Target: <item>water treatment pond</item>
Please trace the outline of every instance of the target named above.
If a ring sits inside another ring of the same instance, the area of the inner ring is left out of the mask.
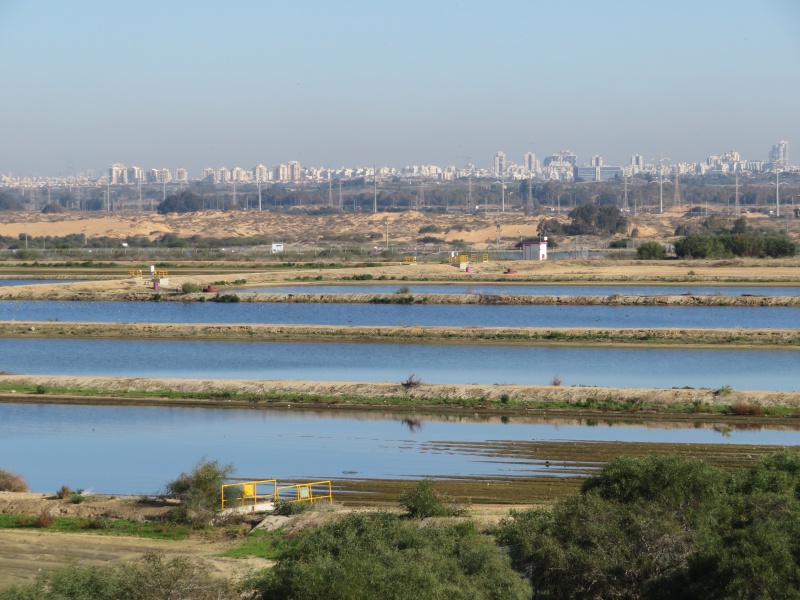
[[[0,286],[17,286],[24,285],[47,284],[77,283],[81,282],[86,280],[58,279],[4,279],[0,278]]]
[[[102,302],[36,301],[0,301],[0,321],[19,320],[101,322],[257,323],[339,325],[404,325],[510,327],[707,328],[795,328],[800,321],[800,307],[698,307],[676,306],[584,306],[438,305],[276,303],[248,303]]]
[[[412,372],[427,383],[548,385],[557,373],[564,385],[671,388],[686,386],[717,389],[727,385],[743,390],[795,391],[800,389],[797,366],[800,362],[800,350],[657,348],[608,348],[445,345],[381,343],[242,342],[92,339],[15,339],[0,339],[0,371],[24,374],[242,379],[288,379],[292,380],[398,382],[406,380]]]
[[[407,284],[400,281],[392,284],[349,284],[335,285],[327,284],[281,285],[258,287],[246,287],[235,290],[239,293],[296,293],[353,294],[361,293],[392,294],[406,286],[411,294],[489,294],[566,296],[625,295],[714,295],[733,296],[744,295],[767,296],[800,296],[800,287],[794,286],[714,286],[692,285],[574,285],[558,284],[552,285],[475,283],[471,284]]]
[[[468,417],[425,418],[410,422],[407,417],[374,413],[346,414],[265,410],[0,404],[0,452],[4,467],[22,474],[35,492],[53,492],[62,485],[113,494],[155,494],[180,473],[189,470],[201,457],[235,465],[239,477],[253,479],[415,478],[438,477],[567,475],[585,473],[601,466],[590,455],[575,461],[557,459],[563,442],[646,442],[657,444],[749,445],[748,453],[754,445],[800,445],[800,431],[791,428],[721,431],[713,426],[639,425],[603,423],[592,426],[580,421],[554,421],[475,419]],[[505,444],[516,447],[524,452],[497,450]]]

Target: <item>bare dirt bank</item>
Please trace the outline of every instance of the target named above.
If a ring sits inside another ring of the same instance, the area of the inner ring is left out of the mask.
[[[4,321],[0,323],[0,337],[103,338],[257,341],[284,341],[299,340],[340,342],[345,341],[378,342],[500,344],[658,345],[752,347],[762,346],[800,348],[800,329],[736,329],[598,328],[502,328],[426,326],[364,326],[241,324],[138,323]]]
[[[182,405],[218,407],[283,408],[307,405],[335,409],[351,407],[386,410],[395,404],[405,409],[423,406],[439,410],[488,409],[513,412],[541,408],[540,403],[559,403],[578,407],[589,398],[602,399],[610,398],[619,403],[638,403],[637,410],[658,409],[690,405],[725,406],[740,403],[751,405],[790,407],[800,406],[800,392],[744,391],[733,390],[628,388],[461,384],[419,384],[408,387],[407,382],[325,382],[282,380],[230,380],[208,379],[129,378],[82,376],[35,376],[2,374],[0,378],[0,402],[46,403]],[[43,393],[32,393],[21,390],[43,385]]]

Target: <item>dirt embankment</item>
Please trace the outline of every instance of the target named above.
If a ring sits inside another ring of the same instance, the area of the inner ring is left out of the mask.
[[[800,406],[800,392],[789,392],[688,389],[614,388],[594,386],[565,387],[551,386],[467,384],[434,384],[399,382],[325,382],[285,380],[230,380],[208,379],[130,378],[82,376],[34,376],[2,374],[0,384],[3,388],[43,386],[47,390],[96,390],[98,395],[81,395],[55,391],[40,394],[5,391],[0,394],[0,401],[34,403],[53,402],[109,404],[191,405],[224,407],[279,408],[305,404],[335,409],[349,406],[387,410],[395,403],[405,410],[416,406],[432,406],[443,411],[482,408],[480,402],[459,403],[460,400],[497,401],[505,397],[509,399],[508,412],[526,412],[541,402],[552,403],[580,404],[588,398],[611,398],[619,402],[641,402],[643,409],[655,409],[696,404],[729,405],[739,403],[791,407]],[[152,392],[171,392],[170,397],[155,397]]]
[[[268,324],[116,323],[92,322],[48,322],[0,321],[0,337],[51,338],[100,338],[256,341],[292,341],[303,340],[337,342],[349,341],[374,342],[509,344],[586,345],[671,345],[767,347],[800,347],[800,329],[711,329],[643,328],[513,328],[422,326],[360,326]]]

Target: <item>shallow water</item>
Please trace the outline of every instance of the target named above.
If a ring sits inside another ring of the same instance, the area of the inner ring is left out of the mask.
[[[81,282],[86,280],[58,279],[4,279],[0,278],[0,286],[18,286],[23,285],[46,284],[75,283]]]
[[[0,320],[18,320],[103,322],[256,323],[339,325],[405,325],[509,327],[589,327],[634,328],[669,327],[682,328],[795,328],[800,321],[800,307],[699,307],[677,306],[573,306],[448,305],[325,304],[307,303],[252,303],[98,302],[40,301],[0,301]]]
[[[35,492],[53,492],[62,485],[115,494],[157,493],[167,481],[190,469],[200,457],[235,465],[239,477],[250,479],[414,478],[435,477],[566,475],[584,473],[600,463],[562,461],[550,465],[560,444],[576,440],[600,442],[636,442],[691,444],[800,445],[800,431],[793,429],[733,430],[725,432],[708,427],[662,428],[654,424],[617,426],[610,423],[594,426],[556,422],[522,422],[451,417],[426,420],[372,413],[348,414],[267,410],[0,404],[0,455],[3,467],[22,474]],[[506,442],[518,442],[528,449],[526,453],[495,451]],[[550,449],[537,455],[536,443]]]
[[[24,374],[242,379],[287,379],[291,380],[401,382],[413,373],[427,383],[459,384],[464,383],[493,384],[547,385],[557,373],[564,385],[667,388],[687,386],[717,389],[729,384],[733,389],[791,391],[800,389],[797,367],[800,362],[800,350],[754,349],[637,348],[453,345],[399,343],[263,342],[138,340],[112,339],[0,339],[0,371]]]

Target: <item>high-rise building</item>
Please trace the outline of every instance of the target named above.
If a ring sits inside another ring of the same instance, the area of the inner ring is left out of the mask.
[[[218,182],[223,183],[227,183],[231,182],[232,177],[231,176],[231,171],[224,167],[221,167],[217,172],[216,178]]]
[[[240,182],[245,182],[250,178],[248,177],[249,173],[243,168],[236,166],[231,173],[231,177],[233,181]]]
[[[127,169],[127,173],[128,183],[145,183],[144,170],[138,166],[134,166]]]
[[[599,155],[595,155],[595,156],[591,158],[590,166],[595,167],[602,167],[603,165],[603,160],[602,156]]]
[[[786,169],[789,165],[789,158],[788,154],[789,150],[789,145],[788,141],[782,140],[773,146],[769,154],[769,160],[772,164],[774,169]]]
[[[111,165],[109,169],[109,173],[108,180],[111,185],[123,184],[127,183],[127,170],[124,164],[116,163]]]
[[[168,183],[172,181],[172,175],[170,169],[163,168],[158,171],[158,183]]]
[[[630,163],[633,169],[632,169],[634,173],[640,172],[644,170],[644,158],[640,155],[636,154],[631,157],[631,161]]]
[[[179,182],[188,183],[188,171],[184,168],[177,168],[175,174],[175,179]]]
[[[287,164],[281,164],[274,167],[274,179],[280,182],[288,181],[289,177],[289,170]]]
[[[216,171],[212,168],[205,168],[203,171],[203,181],[213,183],[217,183]]]
[[[269,172],[266,166],[260,164],[253,168],[253,179],[257,182],[265,182],[269,180]]]
[[[506,157],[503,151],[498,151],[494,158],[494,173],[498,176],[505,172],[506,168]]]
[[[295,182],[301,180],[301,164],[297,161],[291,161],[288,165],[288,180]]]
[[[523,164],[525,169],[530,173],[535,173],[539,171],[535,153],[527,152],[524,156]]]

